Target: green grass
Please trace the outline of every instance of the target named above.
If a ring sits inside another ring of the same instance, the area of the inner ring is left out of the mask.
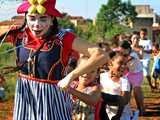
[[[143,81],[143,86],[142,86],[143,92],[144,92],[144,97],[159,97],[160,96],[160,92],[153,92],[151,91],[148,81],[145,77]],[[153,65],[153,59],[151,59],[151,64],[150,64],[150,72],[152,70],[152,65]],[[152,79],[152,83],[153,83],[153,79]],[[151,77],[152,78],[152,77]],[[160,88],[160,87],[159,87]],[[160,91],[160,90],[159,91]]]
[[[3,44],[0,48],[0,74],[3,72],[1,71],[3,67],[10,66],[15,66],[16,57],[14,49],[13,51],[9,51],[12,49],[13,49],[13,48],[12,44],[8,43],[3,43]],[[7,100],[13,98],[14,96],[15,89],[16,79],[15,74],[16,73],[12,74],[8,73],[10,74],[4,75],[3,76],[5,79],[6,80],[4,84],[1,85],[5,88],[6,97],[2,100]]]

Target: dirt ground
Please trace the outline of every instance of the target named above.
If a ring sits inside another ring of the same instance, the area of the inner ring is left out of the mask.
[[[145,116],[139,118],[139,120],[160,120],[160,97],[157,97],[157,95],[154,95],[158,93],[152,93],[152,95],[150,96],[145,97],[144,101],[146,109],[146,113]],[[9,100],[11,101],[2,102],[1,100],[0,105],[0,120],[12,120],[12,116],[13,104],[13,100]],[[135,103],[134,100],[131,100],[132,103],[131,104],[132,107],[135,107]]]
[[[13,100],[11,100],[4,102],[0,101],[0,120],[12,120],[12,119],[13,113],[12,115],[13,111],[13,102],[14,104]]]
[[[146,97],[145,97],[144,101],[145,107],[145,115],[144,116],[139,118],[139,120],[160,120],[160,97],[150,96]],[[132,106],[135,106],[135,103],[133,103]]]

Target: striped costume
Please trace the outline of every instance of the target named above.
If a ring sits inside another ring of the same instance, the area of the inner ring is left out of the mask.
[[[39,39],[34,38],[28,28],[25,28],[25,30],[17,35],[17,38],[13,37],[13,43],[17,46],[22,46],[17,48],[16,52],[17,58],[17,65],[23,64],[27,60],[28,62],[22,66],[20,72],[18,73],[18,77],[16,87],[14,114],[13,119],[16,120],[71,120],[71,113],[72,107],[71,100],[69,95],[63,91],[61,91],[59,87],[57,87],[56,83],[63,78],[64,70],[68,60],[68,56],[75,36],[73,33],[62,30],[55,36],[57,37],[49,36],[48,41],[44,45],[42,49],[31,59],[29,59],[30,57],[43,41]]]

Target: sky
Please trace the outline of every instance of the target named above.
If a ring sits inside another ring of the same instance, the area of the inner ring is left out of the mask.
[[[57,0],[57,7],[59,10],[67,12],[71,14],[72,15],[77,16],[81,15],[79,16],[84,16],[86,18],[92,18],[92,19],[96,17],[96,15],[100,8],[102,4],[106,4],[107,2],[107,0]],[[131,2],[134,6],[135,3],[135,5],[140,4],[148,4],[152,7],[150,8],[154,8],[158,15],[159,14],[160,16],[160,1],[158,0],[131,0]],[[129,1],[127,0],[121,0],[124,1]]]
[[[100,8],[102,4],[106,4],[107,2],[107,0],[57,0],[56,7],[60,12],[65,12],[69,14],[69,15],[76,16],[84,16],[82,17],[87,18],[94,19]],[[13,16],[16,15],[16,10],[17,6],[21,3],[14,0],[0,0],[0,21],[4,20],[9,19]],[[153,8],[156,13],[160,15],[160,1],[158,0],[131,0],[132,4],[134,5],[143,4],[147,4],[151,6],[151,8]],[[128,1],[126,0],[121,0],[124,1]]]

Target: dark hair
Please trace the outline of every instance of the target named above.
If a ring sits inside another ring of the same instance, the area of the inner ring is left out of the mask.
[[[122,41],[119,43],[119,45],[120,47],[124,49],[132,49],[131,46],[130,42],[126,40]]]
[[[71,57],[68,62],[68,65],[74,69],[77,67],[77,59]]]
[[[133,30],[132,35],[136,35],[134,34],[139,35],[139,32],[138,31],[134,31]]]
[[[142,31],[146,33],[147,33],[147,29],[145,28],[141,28],[140,32],[141,31]]]
[[[107,42],[99,42],[98,45],[100,48],[103,48],[103,44],[105,46],[109,46],[109,43]]]
[[[59,25],[56,17],[54,17],[53,22],[52,31],[53,35],[57,34],[59,31],[58,25],[59,27]]]
[[[124,56],[121,52],[117,51],[111,51],[109,54],[109,58],[112,59],[113,59],[119,56]]]
[[[159,49],[160,46],[158,42],[156,42],[152,44],[154,45],[156,49]]]
[[[132,36],[135,35],[139,36],[140,34],[140,32],[138,31],[133,31],[130,37],[130,40]]]

